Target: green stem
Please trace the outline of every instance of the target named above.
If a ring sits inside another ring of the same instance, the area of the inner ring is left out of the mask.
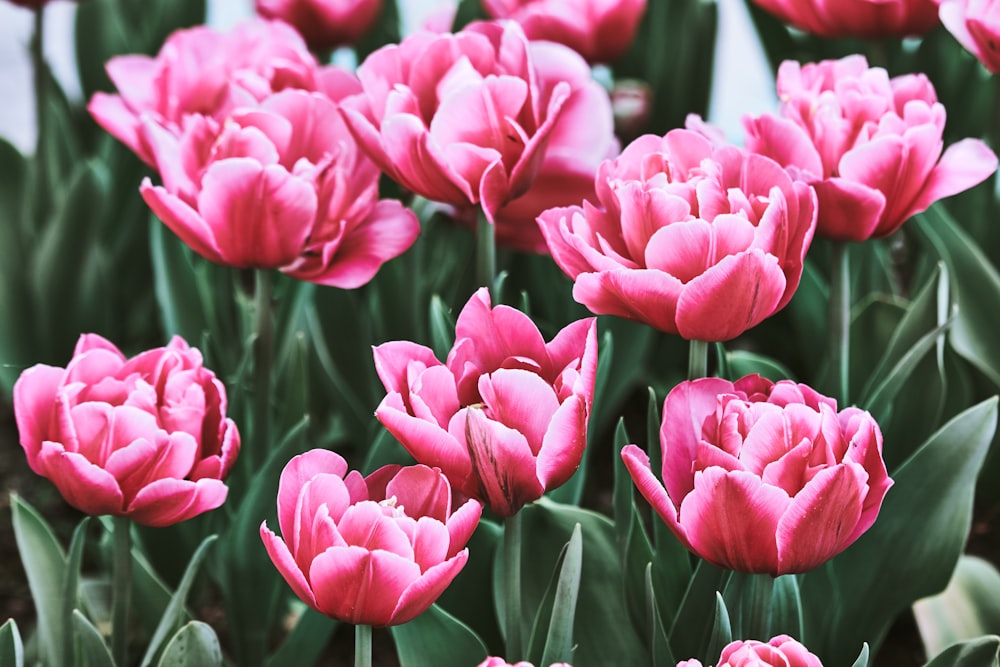
[[[355,628],[355,667],[371,667],[372,663],[372,627],[368,625],[357,625]]]
[[[688,379],[691,380],[702,378],[707,376],[708,348],[708,344],[706,341],[694,340],[689,340],[689,356]]]
[[[522,521],[520,511],[506,519],[504,529],[504,572],[506,625],[506,660],[512,663],[522,660],[524,651],[522,638],[521,563]]]
[[[274,327],[271,307],[273,292],[271,280],[271,271],[266,269],[257,269],[255,273],[255,334],[254,352],[255,356],[254,387],[255,412],[254,439],[255,446],[250,461],[260,460],[256,455],[263,455],[270,447],[270,391],[273,349]]]
[[[130,534],[131,522],[128,518],[116,516],[112,518],[113,532],[113,578],[112,601],[112,626],[111,630],[112,652],[116,665],[125,666],[127,661],[128,627],[131,586],[131,539]]]
[[[495,300],[497,295],[494,293],[496,270],[495,227],[486,217],[484,212],[480,209],[478,216],[476,239],[476,278],[478,286],[487,286],[490,292],[491,299]]]
[[[847,242],[833,241],[830,246],[832,255],[829,309],[829,333],[831,362],[835,377],[836,397],[841,407],[849,405],[850,331],[850,320],[851,302],[849,248]]]
[[[40,5],[34,12],[34,31],[29,45],[34,77],[35,106],[37,134],[35,156],[38,161],[42,153],[44,130],[44,118],[47,101],[46,81],[44,53],[44,5]],[[46,191],[43,183],[39,183],[40,191]]]

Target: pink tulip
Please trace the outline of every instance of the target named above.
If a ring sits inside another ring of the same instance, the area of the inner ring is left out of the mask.
[[[127,146],[149,165],[155,167],[155,158],[139,139],[144,117],[180,136],[186,118],[192,114],[208,116],[221,121],[237,107],[255,104],[275,92],[289,88],[326,91],[326,78],[340,76],[331,68],[320,68],[298,33],[283,22],[254,19],[240,24],[227,34],[205,26],[175,31],[165,42],[156,57],[141,55],[116,56],[107,63],[106,70],[120,94],[95,93],[87,108],[99,125]]]
[[[283,20],[297,29],[312,49],[326,51],[344,45],[354,44],[370,30],[379,16],[382,9],[382,0],[255,0],[256,11],[266,18]]]
[[[529,40],[544,40],[564,44],[579,53],[590,63],[609,63],[615,61],[628,50],[647,5],[647,0],[483,0],[482,4],[488,15],[495,19],[511,19],[520,23]]]
[[[963,46],[980,60],[991,73],[1000,75],[1000,0],[936,0],[940,5],[939,15],[942,23]]]
[[[765,643],[754,640],[732,642],[723,649],[716,667],[822,667],[820,660],[797,641],[787,635],[780,635]],[[680,662],[676,667],[702,667],[701,661],[694,659]]]
[[[479,667],[534,667],[531,662],[521,661],[513,664],[506,662],[503,658],[497,657],[489,657],[477,666]],[[573,667],[567,663],[552,663],[549,667]]]
[[[278,537],[262,523],[259,530],[269,557],[296,594],[310,607],[330,617],[353,624],[379,627],[403,624],[425,611],[443,592],[467,562],[468,550],[464,548],[477,526],[483,508],[471,499],[453,510],[452,489],[441,471],[423,466],[386,466],[364,478],[356,471],[350,471],[341,455],[318,448],[293,458],[282,471],[277,498],[278,520],[283,537]]]
[[[298,279],[350,289],[370,281],[383,263],[407,250],[420,232],[416,216],[396,200],[378,200],[378,170],[359,150],[341,121],[334,102],[322,94],[290,89],[273,95],[259,105],[235,111],[221,123],[207,116],[188,116],[181,137],[146,118],[139,135],[143,145],[148,147],[165,185],[154,187],[147,178],[140,187],[144,199],[160,219],[198,253],[216,263],[243,268],[276,268]],[[342,74],[347,84],[354,80]]]
[[[818,234],[839,241],[862,241],[891,234],[911,216],[928,208],[933,202],[979,184],[997,169],[997,158],[982,141],[967,138],[951,146],[942,154],[945,109],[937,100],[933,86],[924,75],[905,75],[890,79],[883,68],[869,68],[864,56],[856,56],[804,65],[788,60],[779,67],[777,86],[779,97],[783,100],[780,117],[772,115],[744,119],[747,149],[774,159],[791,170],[794,176],[815,186],[819,205]]]
[[[589,204],[548,210],[537,219],[554,260],[575,281],[573,297],[593,312],[629,318],[688,339],[723,341],[736,337],[786,305],[796,289],[815,224],[815,196],[805,183],[795,183],[776,162],[731,146],[714,147],[708,139],[690,130],[675,130],[662,137],[646,135],[633,141],[616,160],[603,162],[595,180],[600,208]]]
[[[389,45],[371,54],[357,70],[365,94],[347,99],[341,107],[351,131],[383,171],[405,187],[423,197],[463,209],[479,205],[492,223],[504,206],[526,193],[543,165],[546,149],[555,133],[574,146],[596,134],[593,152],[607,151],[611,124],[610,104],[588,79],[577,113],[567,114],[568,122],[559,123],[574,93],[573,83],[546,75],[567,72],[574,82],[586,68],[579,56],[567,48],[550,45],[534,48],[516,23],[473,23],[457,34],[416,33],[397,45]],[[559,157],[575,172],[573,154]]]
[[[886,492],[891,485],[881,453],[883,436],[869,413],[853,407],[837,411],[836,402],[801,384],[785,381],[774,383],[753,374],[734,382],[714,377],[679,383],[665,399],[660,437],[663,452],[662,483],[653,475],[647,455],[635,445],[625,446],[621,455],[638,489],[681,542],[694,553],[717,566],[743,572],[777,575],[803,572],[816,567],[849,546],[874,523]]]
[[[226,417],[226,392],[216,375],[203,367],[201,354],[176,336],[165,348],[156,348],[127,359],[112,343],[93,333],[80,336],[72,359],[66,369],[39,364],[23,372],[14,386],[13,399],[20,440],[32,471],[51,480],[69,504],[88,514],[124,516],[148,526],[168,526],[221,506],[228,494],[224,482],[241,445],[236,425]]]
[[[595,319],[580,320],[569,325],[547,344],[528,316],[507,306],[492,307],[485,287],[474,294],[457,318],[455,343],[443,365],[430,349],[407,341],[390,342],[374,348],[375,367],[388,393],[375,412],[378,419],[419,462],[441,468],[457,490],[488,505],[498,516],[507,517],[568,480],[579,466],[586,441],[587,426],[593,396],[597,356]]]
[[[933,0],[752,0],[759,6],[775,15],[781,20],[807,32],[830,38],[853,37],[871,39],[898,38],[908,36],[919,36],[929,32],[938,24],[937,11]]]

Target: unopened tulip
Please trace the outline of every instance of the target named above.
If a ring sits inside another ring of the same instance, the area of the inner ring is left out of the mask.
[[[803,183],[795,183],[778,163],[732,146],[718,146],[692,130],[675,130],[662,137],[646,135],[634,140],[617,159],[602,163],[595,182],[600,207],[589,204],[548,210],[537,219],[554,260],[574,282],[573,297],[595,313],[615,315],[643,322],[661,330],[694,340],[723,341],[736,337],[787,305],[798,285],[815,225],[815,194]]]
[[[715,565],[742,572],[778,575],[809,571],[848,547],[875,522],[885,494],[891,485],[882,456],[882,435],[871,414],[852,407],[837,411],[836,402],[804,385],[788,381],[773,383],[754,374],[733,382],[718,378],[704,378],[679,384],[666,396],[660,436],[662,451],[662,483],[652,472],[648,456],[635,445],[625,446],[621,455],[637,487],[672,532],[689,550]]]
[[[293,458],[282,471],[277,498],[280,538],[262,523],[259,531],[270,559],[296,594],[310,607],[332,618],[353,624],[380,627],[402,624],[421,614],[438,598],[464,566],[468,557],[467,543],[478,524],[482,507],[471,499],[453,509],[452,489],[441,471],[424,466],[385,466],[365,478],[356,471],[349,471],[344,459],[331,451],[315,449]]]
[[[856,56],[804,65],[788,60],[779,67],[777,88],[782,104],[780,114],[744,119],[747,149],[781,162],[798,179],[811,184],[817,191],[819,211],[817,234],[839,241],[862,241],[891,234],[911,216],[924,210],[937,200],[961,192],[988,178],[997,168],[997,156],[978,138],[958,141],[942,153],[945,110],[927,77],[918,73],[891,78],[883,68],[869,68],[864,56]]]
[[[825,37],[836,38],[852,37],[872,39],[894,38],[925,35],[938,24],[937,10],[934,0],[752,0],[758,5],[776,16],[802,30]]]
[[[366,34],[379,16],[382,8],[382,0],[256,0],[255,4],[257,12],[264,17],[283,20],[298,30],[312,49],[319,51],[326,51],[340,46],[353,44]]]
[[[789,636],[780,635],[765,643],[757,640],[735,641],[729,644],[723,649],[716,667],[822,667],[820,660],[800,643]],[[701,661],[695,659],[680,662],[676,667],[702,667]]]
[[[65,369],[39,364],[23,372],[13,388],[13,402],[20,440],[32,471],[51,480],[69,504],[88,514],[123,516],[148,526],[169,526],[220,506],[228,495],[224,481],[240,449],[237,427],[226,416],[226,391],[213,372],[203,367],[201,354],[176,336],[166,347],[150,350],[128,359],[112,343],[95,334],[80,337],[73,358]]]
[[[575,50],[592,63],[610,63],[616,60],[628,50],[647,5],[647,0],[483,0],[483,6],[489,16],[495,19],[512,19],[521,24],[528,39],[550,41],[563,44]]]
[[[991,73],[1000,75],[1000,0],[938,0],[940,7],[939,13],[941,21],[957,40],[969,51],[978,58]]]
[[[595,319],[581,320],[568,325],[547,344],[527,315],[505,305],[492,308],[487,290],[481,288],[466,304],[456,322],[456,341],[443,365],[427,347],[404,341],[390,342],[374,348],[376,369],[388,393],[375,412],[378,419],[419,462],[440,468],[460,493],[479,499],[501,517],[513,516],[521,507],[566,482],[579,466],[584,449],[596,373],[597,353]]]

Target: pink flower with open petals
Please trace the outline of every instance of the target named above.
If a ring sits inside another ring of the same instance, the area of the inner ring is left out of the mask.
[[[978,58],[991,73],[1000,75],[1000,0],[936,0],[940,5],[939,13],[941,21],[957,40],[969,51]]]
[[[778,635],[766,643],[757,640],[737,641],[732,642],[723,649],[716,667],[822,667],[821,661],[800,643],[787,635]],[[696,659],[681,661],[676,667],[702,667],[702,663]]]
[[[964,139],[942,152],[945,112],[930,81],[920,73],[890,78],[883,68],[869,68],[864,56],[857,55],[805,65],[789,60],[780,65],[776,86],[782,103],[780,116],[770,115],[744,119],[747,149],[773,158],[816,189],[819,206],[817,234],[839,241],[862,241],[891,234],[909,218],[939,200],[972,187],[989,177],[997,168],[997,156],[979,139]]]
[[[924,35],[938,24],[936,7],[933,0],[752,0],[759,6],[798,28],[817,35],[834,38],[853,37],[871,39],[882,39]]]
[[[666,396],[660,434],[663,455],[661,483],[652,472],[648,456],[636,445],[628,445],[620,453],[638,489],[669,528],[688,549],[717,566],[743,572],[780,575],[813,569],[849,546],[874,523],[891,482],[882,458],[882,436],[877,424],[869,413],[853,407],[837,411],[836,402],[804,385],[788,381],[774,383],[753,374],[733,382],[718,378],[704,378],[679,384]]]
[[[337,112],[335,103],[322,94],[290,89],[276,94],[256,106],[240,108],[222,122],[206,116],[188,116],[181,137],[147,118],[141,129],[141,142],[149,148],[163,179],[163,186],[153,186],[147,178],[141,186],[142,196],[159,218],[198,253],[216,263],[243,268],[276,268],[298,279],[350,289],[370,281],[383,263],[407,250],[419,235],[419,224],[413,212],[394,200],[378,200],[378,169],[360,152]],[[345,81],[354,81],[345,73]]]
[[[256,11],[267,18],[283,20],[295,27],[305,39],[311,48],[320,51],[327,51],[339,46],[353,44],[366,34],[378,18],[382,9],[382,0],[255,0]]]
[[[572,296],[595,313],[615,315],[639,321],[688,339],[723,341],[736,337],[787,305],[798,285],[815,225],[815,195],[805,183],[795,183],[778,163],[732,146],[718,146],[692,130],[673,130],[663,137],[647,135],[634,140],[617,159],[602,163],[595,181],[600,208],[585,201],[583,206],[549,209],[537,219],[554,260],[575,282]]]
[[[516,513],[521,507],[566,482],[579,467],[586,441],[587,427],[592,402],[597,356],[595,319],[582,320],[569,324],[547,344],[527,315],[505,305],[492,308],[486,288],[475,293],[460,313],[456,325],[456,342],[443,365],[429,348],[406,341],[389,342],[374,348],[376,370],[388,393],[375,412],[378,419],[419,462],[441,468],[457,490],[486,504],[499,516],[507,517]]]
[[[147,526],[168,526],[221,506],[228,493],[223,482],[240,451],[240,438],[234,422],[226,417],[226,390],[213,373],[203,367],[201,354],[176,336],[166,347],[153,349],[128,359],[113,344],[96,334],[88,334],[81,337],[66,369],[39,364],[22,372],[13,389],[13,402],[21,443],[33,471],[51,480],[69,504],[88,514],[124,516]]]
[[[454,508],[451,486],[441,471],[424,466],[385,466],[365,478],[349,469],[341,455],[318,448],[293,458],[281,473],[277,501],[281,538],[261,523],[260,534],[271,560],[296,594],[310,607],[330,617],[353,624],[380,627],[402,624],[424,612],[443,592],[467,562],[468,552],[465,546],[478,525],[482,506],[471,499]]]

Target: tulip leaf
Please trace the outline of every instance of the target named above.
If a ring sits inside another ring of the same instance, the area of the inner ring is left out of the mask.
[[[466,564],[436,603],[450,614],[463,620],[484,642],[492,654],[498,654],[503,648],[503,637],[493,605],[485,602],[493,597],[493,580],[494,559],[501,543],[502,529],[499,523],[482,519],[468,543],[469,556]]]
[[[676,662],[670,648],[665,629],[660,616],[653,580],[653,563],[649,562],[645,571],[646,606],[647,612],[649,641],[653,667],[674,667]]]
[[[12,617],[0,626],[0,667],[24,667],[24,649],[22,640],[17,625]]]
[[[690,656],[704,656],[711,636],[714,614],[716,603],[716,594],[725,590],[730,573],[714,566],[706,561],[699,561],[690,580],[670,630],[669,641],[673,655]]]
[[[189,250],[157,218],[150,216],[150,253],[153,270],[155,291],[160,313],[167,335],[179,335],[190,341],[199,340],[208,326],[203,310],[196,277]]]
[[[560,571],[544,650],[540,664],[547,665],[558,662],[572,663],[574,642],[574,621],[581,580],[583,550],[580,524],[576,524],[572,535],[566,547],[566,551]]]
[[[86,656],[88,667],[115,667],[115,663],[110,651],[102,635],[90,621],[78,610],[74,610],[72,616],[73,624],[76,636],[79,640],[83,655]]]
[[[852,667],[868,667],[870,659],[869,656],[869,646],[867,642],[862,644],[862,648],[857,658],[853,663]]]
[[[794,377],[791,371],[782,363],[769,357],[744,350],[735,350],[726,352],[726,364],[728,368],[728,375],[723,377],[733,380],[752,374],[758,374],[774,382]]]
[[[20,558],[26,573],[37,617],[38,648],[40,663],[54,665],[59,663],[65,634],[70,630],[63,625],[62,597],[67,565],[66,556],[49,525],[36,510],[15,494],[11,494],[11,505],[13,530]]]
[[[442,299],[438,295],[434,295],[429,306],[429,320],[432,349],[439,360],[447,359],[449,353],[454,344],[455,332],[455,323]]]
[[[86,531],[90,517],[85,517],[76,527],[72,537],[67,559],[62,596],[63,607],[62,624],[64,628],[69,628],[73,621],[73,613],[79,602],[79,586],[80,570],[86,537]],[[63,638],[64,643],[61,648],[62,664],[69,665],[75,664],[74,651],[74,643],[68,631]]]
[[[997,667],[1000,662],[998,655],[1000,651],[1000,637],[990,635],[971,640],[951,646],[926,663],[925,667]]]
[[[964,545],[971,523],[974,484],[996,429],[997,400],[996,396],[964,411],[941,428],[893,473],[895,484],[885,497],[878,520],[855,544],[821,568],[803,575],[801,582],[807,645],[827,664],[843,664],[851,659],[846,650],[865,641],[878,646],[896,615],[919,598],[937,593],[946,586]],[[809,628],[823,628],[823,635],[809,635]]]
[[[485,644],[470,628],[461,621],[434,604],[426,611],[408,623],[391,627],[390,630],[395,643],[401,667],[422,667],[426,665],[476,665],[483,661],[488,654]]]
[[[733,641],[734,634],[728,609],[722,594],[717,592],[714,619],[705,654],[701,657],[707,660],[711,660],[716,656],[720,655],[724,647]],[[737,633],[737,636],[754,636]]]
[[[314,665],[323,651],[338,625],[337,621],[302,605],[302,612],[291,631],[285,638],[275,652],[266,659],[265,667],[282,667],[286,665]]]
[[[215,632],[208,624],[198,621],[190,621],[175,634],[167,645],[157,667],[222,667],[222,655],[220,646]]]
[[[921,635],[926,655],[936,655],[952,644],[989,634],[1000,634],[1000,574],[991,563],[975,556],[962,555],[947,588],[937,595],[917,601],[913,606],[914,615]]]
[[[738,572],[732,572],[724,590],[724,598],[727,602],[727,607],[733,611],[727,616],[732,627],[732,635],[741,638],[771,637],[768,633],[774,586],[774,579],[768,574],[753,574]],[[706,657],[716,655],[710,651]]]
[[[771,637],[783,634],[799,639],[802,637],[803,611],[799,583],[796,575],[789,574],[777,577],[774,582],[770,612],[769,627],[764,636]]]

